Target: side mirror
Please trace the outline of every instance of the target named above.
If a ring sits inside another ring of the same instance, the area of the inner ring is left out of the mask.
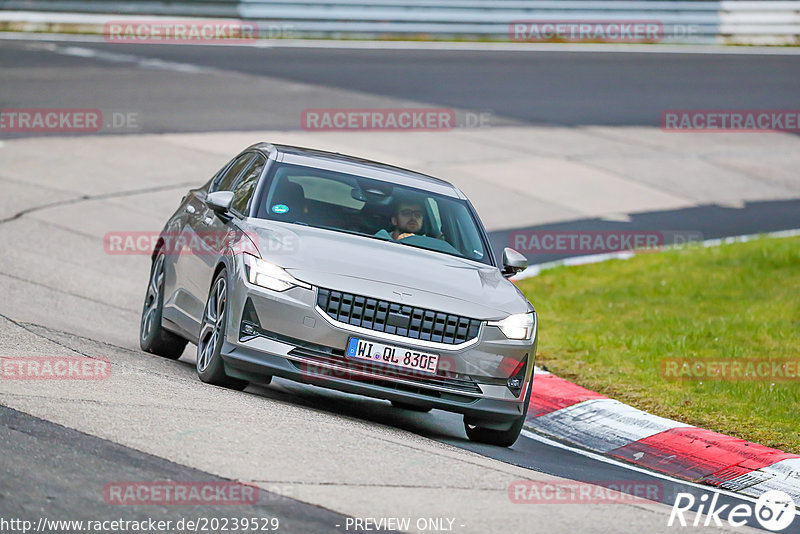
[[[233,192],[229,191],[217,191],[208,194],[204,203],[219,216],[222,218],[227,216],[227,214],[231,206],[234,196]]]
[[[511,248],[504,248],[502,260],[503,268],[502,273],[504,277],[508,278],[524,270],[528,267],[528,261],[525,256]]]

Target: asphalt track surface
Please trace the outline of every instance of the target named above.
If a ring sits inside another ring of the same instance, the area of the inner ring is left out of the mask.
[[[0,90],[3,107],[21,107],[56,101],[65,106],[136,110],[142,114],[142,132],[163,132],[300,129],[298,111],[307,108],[385,106],[395,101],[494,113],[496,124],[589,125],[633,125],[658,126],[661,112],[670,109],[794,109],[800,89],[800,55],[709,55],[640,53],[498,52],[263,48],[216,46],[125,45],[100,43],[60,43],[58,55],[36,52],[47,44],[6,41],[0,48],[0,64],[4,68]],[[224,76],[210,76],[203,84],[185,84],[179,70],[198,67]],[[35,77],[18,76],[17,67],[35,70]],[[86,49],[102,55],[88,58]]]
[[[232,48],[225,47],[119,46],[60,43],[55,51],[44,43],[0,42],[0,106],[5,107],[86,107],[138,111],[144,119],[137,133],[299,128],[297,110],[312,107],[379,107],[398,101],[494,113],[499,124],[616,125],[656,125],[663,109],[699,108],[791,108],[796,105],[800,79],[800,58],[791,56],[707,56],[642,54],[488,53]],[[88,506],[75,487],[88,487],[119,478],[146,480],[167,476],[184,480],[211,480],[211,475],[2,407],[0,411],[0,470],[0,508],[39,516],[43,508],[55,515]],[[699,493],[694,487],[588,458],[523,436],[513,447],[506,450],[467,442],[459,417],[447,413],[415,414],[391,409],[387,404],[276,379],[269,387],[251,386],[248,391],[258,396],[276,398],[315,410],[352,417],[369,424],[391,426],[525,468],[580,481],[643,480],[664,484],[664,502],[671,503],[677,492]],[[707,238],[797,227],[798,200],[747,204],[746,209],[727,212],[723,207],[703,207],[640,215],[659,219],[661,226],[678,229],[681,221]],[[266,492],[261,500],[270,503],[252,512],[275,516],[298,531],[324,532],[342,515]],[[198,65],[216,74],[204,85],[187,86],[181,76],[181,65]],[[112,513],[105,505],[85,509],[85,517],[102,518]],[[608,229],[613,223],[595,220],[575,222],[582,228]],[[188,511],[161,510],[165,517],[184,517]],[[736,497],[722,496],[721,503],[741,502]],[[493,235],[498,244],[508,239],[506,233]],[[71,458],[72,471],[65,470],[63,458]],[[653,228],[653,221],[641,220],[642,228]],[[134,518],[142,510],[125,510]]]

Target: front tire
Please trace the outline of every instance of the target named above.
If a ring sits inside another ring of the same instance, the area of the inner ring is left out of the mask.
[[[187,343],[185,339],[164,329],[162,325],[162,318],[164,294],[164,273],[165,255],[163,251],[159,251],[152,263],[147,291],[144,302],[140,326],[140,347],[145,351],[170,359],[176,360],[180,358]]]
[[[464,420],[464,426],[466,434],[471,441],[504,447],[510,447],[515,443],[519,436],[526,418],[532,390],[533,376],[532,376],[527,389],[525,397],[523,411],[522,415],[514,420],[509,429],[505,430],[497,430],[470,424],[466,418]]]
[[[227,274],[224,268],[215,279],[208,297],[203,316],[197,347],[197,360],[196,365],[199,378],[203,382],[240,391],[247,387],[249,382],[230,377],[225,372],[224,363],[220,354],[226,333],[227,303]]]

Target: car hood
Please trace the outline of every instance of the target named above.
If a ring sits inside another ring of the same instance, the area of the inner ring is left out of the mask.
[[[483,320],[501,319],[512,313],[525,313],[533,308],[518,289],[501,275],[497,268],[444,254],[386,241],[294,224],[254,219],[248,219],[250,229],[256,238],[256,245],[262,257],[283,267],[298,279],[316,286]]]

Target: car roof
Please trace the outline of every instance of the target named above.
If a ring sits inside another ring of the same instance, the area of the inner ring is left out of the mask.
[[[288,145],[268,143],[264,142],[253,145],[247,150],[259,150],[269,157],[285,163],[312,167],[366,177],[433,192],[457,198],[465,198],[460,190],[445,180],[414,171],[358,157],[315,149]]]

